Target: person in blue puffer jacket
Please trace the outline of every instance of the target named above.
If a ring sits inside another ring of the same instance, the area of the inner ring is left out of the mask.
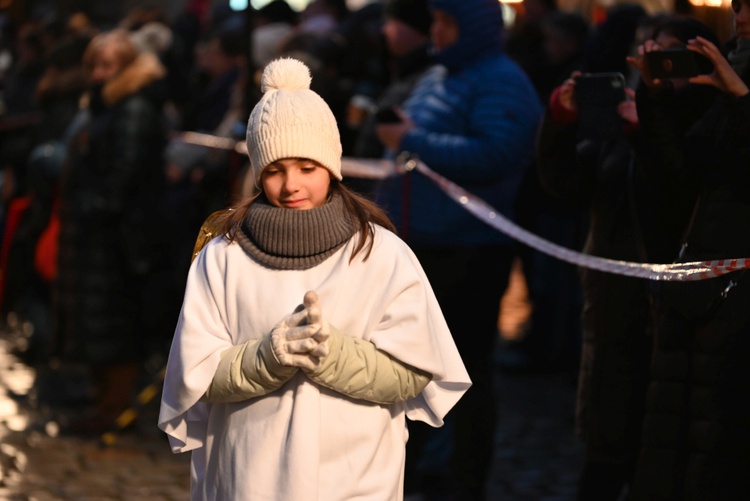
[[[525,167],[533,158],[535,136],[543,108],[527,75],[503,50],[503,17],[498,0],[432,0],[431,38],[438,64],[424,75],[398,111],[402,121],[378,125],[377,135],[394,156],[405,151],[420,158],[426,165],[488,202],[505,216],[513,217],[512,209]],[[485,500],[486,482],[492,458],[495,411],[492,386],[492,356],[496,342],[500,299],[506,287],[515,252],[512,239],[484,224],[447,196],[426,177],[414,172],[384,180],[376,196],[423,264],[474,384],[454,410],[451,425],[451,446],[440,450],[453,450],[446,462],[458,499]],[[425,465],[419,450],[427,440],[421,437],[422,430],[410,426],[410,451],[407,455],[407,491],[423,491],[434,482],[419,475],[431,472],[443,479],[446,472]],[[439,455],[429,454],[433,463]],[[408,461],[422,462],[410,467]]]

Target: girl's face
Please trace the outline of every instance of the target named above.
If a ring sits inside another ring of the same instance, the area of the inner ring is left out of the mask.
[[[734,26],[736,34],[739,39],[750,39],[750,0],[732,0],[731,4],[734,15]]]
[[[327,201],[331,180],[330,173],[326,168],[313,160],[301,158],[288,158],[274,161],[261,172],[261,181],[264,194],[271,204],[278,207],[300,210],[306,210],[322,206]]]

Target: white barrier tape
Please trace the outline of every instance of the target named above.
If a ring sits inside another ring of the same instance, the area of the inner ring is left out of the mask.
[[[432,170],[422,162],[413,158],[406,158],[398,162],[407,170],[416,170],[430,179],[451,198],[480,220],[520,242],[551,256],[574,265],[616,274],[660,281],[692,281],[708,279],[750,267],[750,258],[727,259],[682,263],[660,264],[640,263],[608,259],[581,253],[558,245],[542,238],[520,227],[505,217],[484,201]],[[344,157],[342,161],[342,173],[347,176],[372,179],[383,179],[392,175],[398,171],[395,163],[387,160],[363,159]],[[175,140],[207,147],[236,151],[241,154],[247,154],[246,142],[194,132],[186,132],[173,136]]]
[[[414,159],[406,159],[404,165],[407,170],[416,170],[430,179],[451,198],[483,222],[513,238],[537,250],[561,260],[583,267],[616,274],[660,281],[691,281],[707,279],[750,267],[750,259],[746,258],[717,260],[683,263],[661,264],[638,263],[597,257],[568,249],[553,243],[527,231],[509,220],[485,202],[432,170],[421,161]]]
[[[370,179],[383,179],[392,175],[397,171],[394,161],[387,160],[344,157],[342,161],[342,173],[346,176]],[[196,132],[182,132],[173,135],[171,139],[175,141],[208,148],[226,150],[231,150],[243,155],[248,155],[246,142],[233,139]]]
[[[247,154],[247,148],[246,143],[230,138],[203,133],[188,131],[186,132],[176,133],[171,136],[171,140],[175,141],[208,148],[226,150],[233,150],[241,154]]]

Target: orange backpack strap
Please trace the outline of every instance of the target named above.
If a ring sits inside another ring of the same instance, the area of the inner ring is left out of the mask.
[[[191,260],[192,262],[208,242],[220,234],[222,224],[223,226],[224,216],[232,209],[224,209],[215,212],[208,216],[202,225],[195,243]]]

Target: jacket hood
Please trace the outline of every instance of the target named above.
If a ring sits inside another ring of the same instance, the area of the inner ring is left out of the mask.
[[[443,50],[436,53],[436,60],[447,67],[449,71],[454,72],[478,60],[493,54],[500,54],[503,50],[503,17],[500,3],[496,0],[431,0],[431,9],[436,10],[441,10],[455,19],[459,29],[459,38],[455,44]]]

